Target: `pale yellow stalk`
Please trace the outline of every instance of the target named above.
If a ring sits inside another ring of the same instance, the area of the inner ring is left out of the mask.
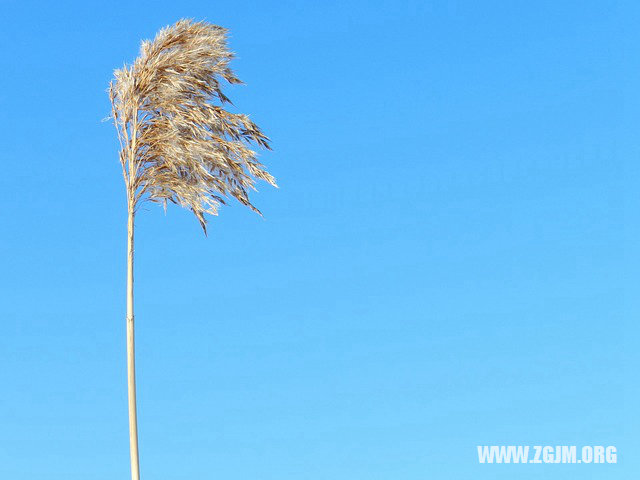
[[[132,480],[139,480],[140,476],[139,469],[138,437],[137,426],[136,384],[135,365],[135,340],[134,307],[134,290],[133,286],[134,278],[133,272],[134,262],[134,224],[135,212],[130,206],[128,210],[127,235],[127,308],[126,323],[127,345],[127,378],[128,400],[129,424],[130,454]]]

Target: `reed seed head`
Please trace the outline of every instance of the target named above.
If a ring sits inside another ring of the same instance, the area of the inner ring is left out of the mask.
[[[129,207],[133,212],[141,202],[148,200],[166,205],[170,202],[190,209],[195,214],[206,234],[206,214],[217,215],[219,204],[225,204],[225,198],[233,197],[259,214],[249,199],[248,189],[255,189],[255,180],[260,179],[277,186],[274,178],[259,161],[253,145],[269,149],[269,140],[248,116],[227,111],[223,107],[231,102],[221,89],[224,83],[237,84],[242,83],[231,70],[229,64],[233,57],[227,45],[227,29],[211,24],[184,19],[161,30],[152,41],[143,41],[139,56],[133,63],[115,71],[109,90],[113,118],[120,142],[119,156],[127,189]]]

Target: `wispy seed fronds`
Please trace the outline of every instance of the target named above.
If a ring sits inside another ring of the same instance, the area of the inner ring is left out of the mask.
[[[231,113],[222,107],[231,101],[222,91],[222,83],[242,83],[228,66],[233,57],[227,46],[227,29],[203,22],[180,20],[175,25],[162,29],[152,41],[143,41],[139,57],[133,63],[115,71],[109,89],[113,118],[121,145],[120,158],[128,194],[129,208],[135,210],[140,202],[148,199],[165,205],[170,202],[189,208],[195,214],[206,233],[206,213],[215,215],[226,197],[233,197],[260,214],[250,201],[248,191],[255,188],[255,180],[261,179],[277,187],[275,180],[258,160],[252,145],[270,149],[269,140],[247,115]]]

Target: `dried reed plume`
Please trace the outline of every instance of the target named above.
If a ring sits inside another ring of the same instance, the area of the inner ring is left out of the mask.
[[[128,206],[127,319],[127,360],[131,470],[132,480],[139,480],[139,470],[135,370],[133,287],[134,217],[140,203],[148,199],[166,206],[168,201],[188,208],[196,215],[206,235],[206,214],[217,214],[218,207],[230,196],[259,213],[249,200],[248,190],[253,188],[257,178],[276,186],[275,180],[257,160],[257,154],[250,147],[251,143],[269,149],[269,140],[246,115],[230,113],[221,107],[230,100],[221,91],[222,80],[232,84],[241,83],[228,66],[234,55],[228,50],[225,29],[208,23],[181,20],[174,25],[162,29],[153,41],[143,41],[140,55],[132,65],[116,70],[109,89],[113,118],[120,143],[119,157],[126,186]]]
[[[109,89],[113,116],[121,146],[120,156],[130,207],[135,208],[141,200],[146,199],[166,205],[167,201],[189,208],[195,214],[206,233],[206,213],[217,215],[218,206],[225,203],[224,198],[230,196],[259,213],[249,200],[248,189],[254,189],[255,177],[276,186],[275,180],[257,159],[257,155],[247,144],[254,143],[269,150],[269,140],[247,115],[230,113],[221,107],[230,101],[221,90],[222,79],[231,84],[242,83],[228,66],[233,56],[226,45],[227,29],[203,22],[181,20],[174,25],[162,29],[153,41],[142,41],[140,55],[133,64],[117,70]]]

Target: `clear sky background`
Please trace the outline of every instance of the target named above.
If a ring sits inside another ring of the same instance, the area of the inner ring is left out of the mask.
[[[639,386],[640,242],[640,4],[634,1],[390,2],[55,2],[3,1],[0,16],[1,235],[0,240],[0,479],[109,480],[129,477],[125,355],[125,283],[126,209],[114,127],[103,121],[110,111],[106,89],[114,69],[136,58],[140,40],[184,16],[228,26],[238,74],[248,85],[227,90],[238,111],[248,112],[273,140],[274,150],[261,156],[281,185],[280,191],[263,184],[254,198],[265,220],[234,203],[211,221],[208,239],[190,212],[150,205],[137,217],[136,314],[141,471],[144,479],[307,480],[518,479],[633,479],[640,473],[640,390]],[[618,465],[478,465],[476,444],[617,445]]]

